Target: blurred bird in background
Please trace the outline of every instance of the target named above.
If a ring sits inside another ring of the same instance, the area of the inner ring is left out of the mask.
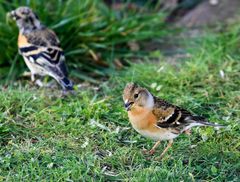
[[[31,72],[31,79],[34,83],[36,74],[42,76],[48,75],[54,78],[61,86],[64,91],[69,91],[73,90],[73,84],[68,78],[67,68],[66,67],[64,54],[59,42],[58,38],[54,32],[43,25],[40,21],[38,17],[30,8],[26,7],[20,7],[12,11],[7,14],[8,17],[16,21],[16,23],[19,29],[18,44],[19,52],[23,57],[26,64]]]

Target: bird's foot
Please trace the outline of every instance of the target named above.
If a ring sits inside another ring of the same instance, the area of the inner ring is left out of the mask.
[[[153,155],[155,153],[155,149],[151,149],[149,152],[150,155]]]
[[[146,151],[148,150],[144,149],[145,150],[145,154],[152,155],[155,153],[155,149],[159,146],[160,142],[161,141],[157,141],[150,151]]]
[[[162,152],[158,159],[160,160],[164,157],[165,153],[166,152]]]
[[[170,140],[166,148],[164,149],[159,158],[159,160],[161,160],[165,154],[172,145],[173,144],[173,140]]]
[[[163,151],[160,156],[155,159],[161,161],[164,157],[166,153],[167,152]]]
[[[148,149],[144,149],[142,150],[143,154],[148,155],[153,155],[155,153],[155,149],[147,150]]]

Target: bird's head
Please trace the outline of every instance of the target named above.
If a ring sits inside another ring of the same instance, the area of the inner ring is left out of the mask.
[[[31,30],[36,29],[42,26],[39,20],[37,15],[28,7],[20,7],[8,13],[7,16],[8,17],[16,21],[17,25],[18,26],[20,30],[24,31],[25,30]]]
[[[150,92],[146,89],[141,87],[134,83],[128,83],[125,87],[123,94],[123,98],[126,110],[129,111],[133,108],[137,106],[140,107],[148,109],[150,109],[154,106],[154,102],[153,97]]]

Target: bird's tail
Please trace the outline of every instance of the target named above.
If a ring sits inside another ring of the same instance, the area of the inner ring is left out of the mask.
[[[212,123],[207,121],[204,117],[198,116],[193,116],[189,118],[191,119],[190,120],[194,121],[193,124],[194,124],[195,122],[196,126],[198,125],[199,126],[208,126],[222,128],[226,126],[221,124],[216,123]]]
[[[197,121],[203,126],[209,126],[219,128],[223,128],[227,126],[220,124],[216,123],[212,123],[205,121]]]
[[[69,91],[73,90],[73,84],[71,80],[70,80],[66,77],[59,79],[59,82],[63,89],[64,90],[68,90]]]
[[[209,126],[217,128],[223,128],[227,126],[221,124],[215,123],[211,123],[209,122],[204,118],[200,116],[192,116],[188,117],[184,120],[187,121],[188,125],[181,131],[183,132],[195,126]]]

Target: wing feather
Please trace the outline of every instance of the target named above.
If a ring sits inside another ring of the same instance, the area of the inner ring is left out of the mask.
[[[62,49],[61,49],[59,41],[55,33],[51,30],[44,27],[43,29],[37,30],[28,34],[20,36],[25,36],[28,44],[25,43],[22,47],[20,43],[19,46],[19,52],[25,57],[30,58],[34,58],[28,60],[34,60],[34,62],[45,69],[53,74],[56,74],[56,76],[61,77],[67,76],[67,69],[65,63],[65,57]]]
[[[202,117],[198,116],[192,116],[194,115],[190,112],[177,106],[171,104],[163,100],[156,97],[154,97],[155,107],[154,105],[153,113],[157,118],[158,120],[156,124],[158,127],[167,128],[172,128],[176,129],[181,130],[186,126],[187,126],[195,121],[202,121],[206,120]]]

